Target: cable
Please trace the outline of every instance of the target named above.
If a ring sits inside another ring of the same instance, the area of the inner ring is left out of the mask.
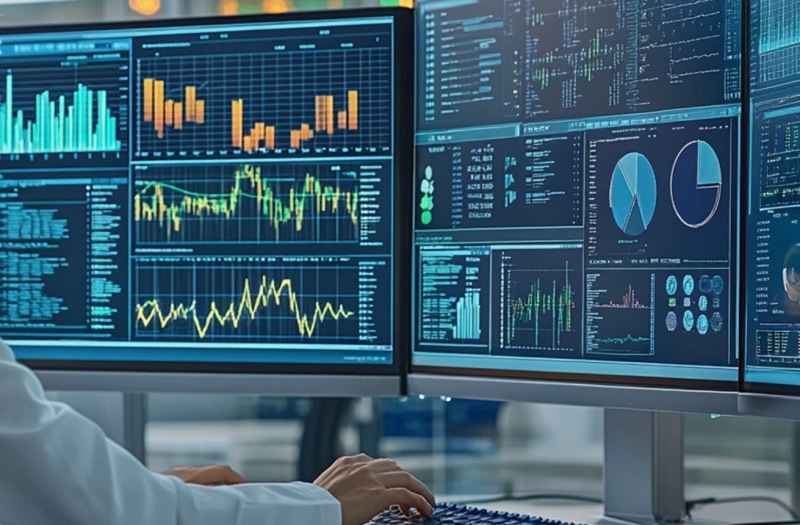
[[[472,500],[462,501],[461,503],[473,505],[479,505],[503,502],[512,501],[549,500],[547,499],[558,500],[565,500],[596,504],[603,504],[604,499],[577,495],[536,493],[538,494],[516,495],[509,495],[492,498]]]
[[[800,520],[794,520],[790,521],[784,521],[762,522],[753,522],[734,524],[735,525],[800,525]]]
[[[685,512],[687,517],[691,517],[691,513],[693,509],[699,506],[740,503],[745,502],[763,502],[775,504],[787,512],[794,521],[786,522],[789,523],[796,523],[800,522],[800,515],[784,502],[777,498],[766,496],[743,496],[741,497],[717,498],[713,497],[686,501],[685,506]]]

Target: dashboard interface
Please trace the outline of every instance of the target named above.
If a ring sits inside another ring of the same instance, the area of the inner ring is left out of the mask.
[[[737,380],[738,219],[741,108],[741,0],[670,1],[660,0],[421,0],[418,11],[418,112],[417,116],[413,335],[415,367],[468,369],[505,373],[559,373],[677,381],[691,380],[733,382]]]
[[[745,382],[766,385],[770,389],[785,389],[790,385],[800,385],[800,136],[800,4],[786,0],[753,0],[751,4],[750,75],[751,102],[750,183],[747,207],[747,286],[746,349]]]
[[[5,35],[0,43],[0,206],[0,334],[22,358],[30,360],[392,365],[393,361],[395,169],[395,22],[392,16],[306,20]]]

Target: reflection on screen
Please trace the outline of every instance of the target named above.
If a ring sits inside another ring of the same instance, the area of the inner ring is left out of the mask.
[[[737,222],[741,63],[741,1],[733,0],[686,1],[550,0],[422,0],[418,13],[418,110],[415,257],[414,364],[425,366],[735,381],[736,375]]]
[[[779,0],[758,0],[751,3],[751,119],[750,192],[748,205],[747,340],[746,380],[753,383],[795,385],[800,383],[800,252],[800,138],[800,89],[796,86],[800,76],[800,7],[795,2]]]
[[[364,19],[7,36],[0,47],[0,167],[0,332],[23,358],[57,360],[321,363],[392,363],[394,86],[393,21],[387,17]]]

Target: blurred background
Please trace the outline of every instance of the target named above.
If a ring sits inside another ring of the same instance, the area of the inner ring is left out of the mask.
[[[602,497],[603,410],[528,404],[486,402],[444,398],[368,399],[331,399],[319,400],[201,395],[150,395],[147,433],[148,465],[158,471],[180,464],[227,463],[253,481],[311,480],[337,456],[363,451],[375,456],[393,456],[444,499],[472,500],[547,492]],[[691,499],[712,496],[767,496],[800,507],[800,428],[794,423],[775,420],[691,415],[685,418],[687,494]],[[16,1],[0,0],[0,24],[7,26],[49,23],[82,22],[219,15],[232,16],[268,12],[412,5],[414,0],[104,0]],[[747,502],[697,508],[695,516],[740,521],[743,515],[765,519],[786,519],[785,511],[771,503]]]

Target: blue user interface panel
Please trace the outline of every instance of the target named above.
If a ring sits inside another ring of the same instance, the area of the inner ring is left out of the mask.
[[[800,137],[800,4],[787,0],[752,0],[751,5],[750,77],[751,104],[750,185],[747,206],[747,305],[745,382],[761,384],[768,389],[786,389],[800,384]]]
[[[413,360],[415,367],[480,370],[492,375],[549,373],[636,378],[641,382],[736,381],[738,364],[736,319],[741,96],[741,0],[674,1],[656,0],[422,0],[418,13],[418,122],[416,167]]]
[[[393,364],[395,153],[395,18],[384,16],[245,23],[5,35],[0,43],[0,316],[0,334],[24,360],[95,361],[389,365]]]

